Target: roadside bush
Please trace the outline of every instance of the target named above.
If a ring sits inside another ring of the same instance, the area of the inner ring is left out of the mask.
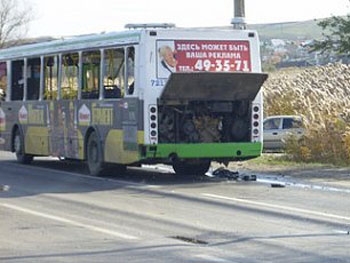
[[[303,116],[305,123],[305,135],[302,141],[298,141],[294,138],[290,138],[286,143],[286,152],[294,161],[313,162],[319,162],[337,164],[350,164],[350,113],[348,109],[350,109],[350,66],[342,64],[331,64],[324,66],[318,66],[306,68],[292,68],[278,71],[270,74],[268,79],[264,85],[265,115],[290,114],[295,114]]]

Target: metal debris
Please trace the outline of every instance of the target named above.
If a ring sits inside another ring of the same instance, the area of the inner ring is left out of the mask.
[[[251,175],[243,175],[242,180],[247,181],[257,181],[257,176],[253,174]]]
[[[226,178],[232,180],[237,180],[239,177],[239,173],[236,171],[231,171],[222,167],[220,167],[212,172],[212,176],[215,177],[222,178]]]
[[[185,242],[190,243],[201,245],[207,245],[208,243],[208,242],[201,240],[200,240],[196,238],[181,236],[172,236],[174,237],[170,237],[172,238],[180,240]]]
[[[221,178],[225,178],[229,180],[236,180],[251,181],[255,181],[257,180],[257,176],[255,175],[241,174],[237,171],[232,171],[228,169],[221,167],[209,174],[209,176],[214,177]]]
[[[284,183],[272,183],[271,186],[273,188],[282,188],[286,186]]]
[[[0,191],[8,191],[10,188],[10,186],[6,185],[0,185]]]

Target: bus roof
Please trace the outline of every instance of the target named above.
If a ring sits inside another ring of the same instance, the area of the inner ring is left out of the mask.
[[[129,24],[125,26],[130,29],[129,30],[114,32],[96,34],[80,35],[69,37],[65,37],[48,41],[22,45],[3,49],[0,49],[0,61],[21,59],[24,57],[30,58],[31,57],[37,57],[42,55],[46,55],[85,50],[92,48],[101,48],[129,44],[129,45],[136,44],[140,42],[142,32],[147,31],[176,31],[187,32],[187,35],[196,32],[205,32],[205,34],[215,32],[226,31],[235,31],[230,27],[195,28],[185,28],[175,27],[174,24],[165,23],[163,24]],[[255,33],[255,30],[234,30],[237,32]]]
[[[92,47],[97,48],[107,47],[129,43],[127,44],[134,44],[139,42],[141,33],[141,30],[130,30],[126,31],[86,35],[82,35],[62,38],[49,41],[41,42],[32,44],[28,44],[2,49],[0,49],[0,61],[11,60],[17,59],[25,57],[31,57],[50,54],[56,54],[61,53],[67,51],[76,51],[81,50],[88,49]]]

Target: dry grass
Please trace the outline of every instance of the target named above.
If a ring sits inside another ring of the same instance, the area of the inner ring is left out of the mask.
[[[318,66],[306,68],[293,68],[271,73],[268,80],[264,85],[265,115],[288,114],[295,114],[302,115],[306,121],[305,124],[306,132],[305,137],[300,143],[292,139],[287,143],[287,152],[292,159],[299,161],[315,162],[313,161],[337,164],[350,164],[350,66],[342,64],[330,64],[325,66]]]

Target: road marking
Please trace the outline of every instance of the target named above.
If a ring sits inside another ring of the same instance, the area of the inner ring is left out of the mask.
[[[205,261],[206,262],[229,262],[234,263],[234,262],[230,260],[231,261],[229,261],[225,259],[214,256],[203,254],[198,254],[200,255],[196,255],[195,257]]]
[[[255,201],[248,200],[237,198],[228,197],[224,196],[206,193],[202,193],[203,196],[211,198],[224,200],[247,204],[256,206],[265,207],[293,212],[297,212],[301,213],[308,214],[320,217],[324,217],[329,218],[350,221],[350,217],[343,216],[332,214],[309,210],[298,208],[279,205],[271,204]]]
[[[107,229],[79,222],[65,218],[48,214],[29,209],[5,203],[0,204],[0,205],[6,208],[14,210],[28,214],[48,219],[75,226],[80,227],[97,232],[98,232],[120,238],[132,240],[138,239],[137,237],[130,235],[125,234]]]

